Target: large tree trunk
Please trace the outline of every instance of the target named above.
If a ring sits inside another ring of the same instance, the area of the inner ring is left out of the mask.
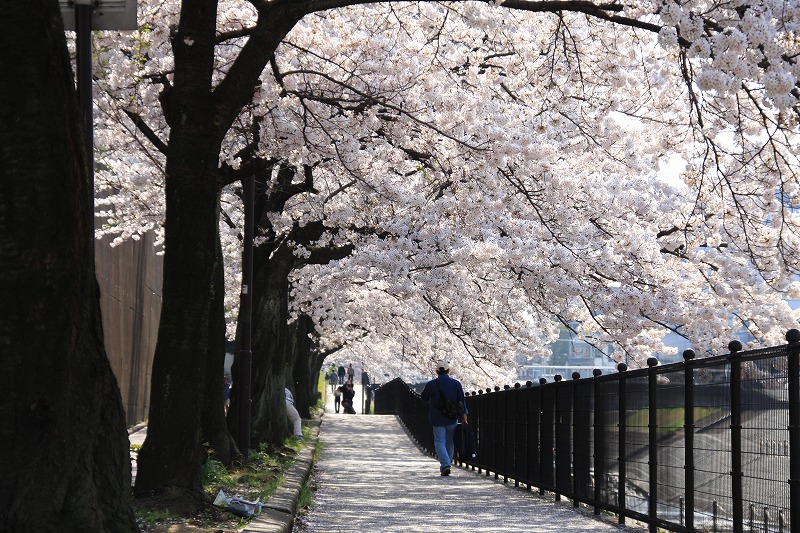
[[[288,311],[289,285],[288,276],[295,264],[295,258],[291,251],[283,248],[271,252],[266,246],[256,248],[254,253],[252,341],[253,362],[251,395],[252,403],[252,444],[264,443],[278,445],[289,435],[284,403],[284,388],[287,384],[286,377],[291,368],[287,357]]]
[[[213,187],[203,187],[203,182],[215,183],[208,176],[185,179],[186,173],[181,169],[175,174],[167,173],[167,216],[165,241],[163,303],[153,367],[151,397],[147,437],[140,451],[135,491],[137,497],[156,494],[170,504],[170,509],[188,515],[200,509],[205,501],[201,484],[201,468],[206,458],[201,439],[201,424],[204,401],[207,356],[211,340],[211,289],[214,285],[214,243],[207,243],[209,235],[213,239],[216,229],[216,217],[208,215],[218,209],[217,196]],[[177,206],[170,210],[170,203]]]
[[[131,532],[137,530],[131,507],[129,448],[120,394],[104,350],[97,283],[95,278],[92,191],[88,174],[75,92],[58,4],[53,0],[6,3],[0,23],[3,81],[0,85],[0,285],[0,364],[6,377],[0,411],[0,473],[0,530],[10,532],[40,531]]]
[[[171,127],[165,178],[166,210],[163,303],[154,362],[147,438],[140,452],[135,489],[136,497],[155,496],[174,512],[189,514],[199,510],[207,500],[201,485],[201,468],[206,458],[201,439],[201,415],[203,410],[206,357],[209,348],[216,254],[219,210],[218,185],[216,179],[220,141],[215,132],[213,100],[211,90],[216,6],[214,2],[198,2],[182,9],[179,29],[173,41],[175,64],[174,88],[163,96],[165,113]]]

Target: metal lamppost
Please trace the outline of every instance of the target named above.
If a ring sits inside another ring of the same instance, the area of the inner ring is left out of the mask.
[[[237,443],[241,452],[247,458],[250,445],[251,415],[251,374],[252,360],[251,341],[253,257],[254,217],[254,176],[242,179],[244,214],[244,237],[242,257],[242,284],[241,288],[239,317],[240,331],[240,348],[238,360],[237,394],[238,408],[237,431]]]
[[[76,31],[76,66],[77,88],[84,138],[91,205],[94,206],[94,159],[93,126],[92,67],[92,30],[138,30],[136,0],[59,0],[60,8],[65,30]],[[94,217],[92,212],[92,223]]]

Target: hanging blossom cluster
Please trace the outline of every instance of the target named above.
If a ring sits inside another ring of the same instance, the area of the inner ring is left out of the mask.
[[[800,7],[797,3],[771,0],[722,2],[697,1],[681,2],[666,0],[655,6],[661,23],[664,27],[662,42],[677,45],[680,39],[689,43],[688,54],[700,67],[696,82],[699,89],[724,94],[735,92],[745,84],[759,92],[765,103],[781,111],[798,110],[798,82],[800,70],[797,59],[800,48],[798,33],[800,29]]]
[[[283,40],[248,104],[223,141],[220,175],[244,169],[252,157],[275,162],[266,183],[281,188],[278,167],[295,168],[292,184],[300,186],[309,167],[314,187],[295,194],[268,216],[257,237],[261,245],[292,248],[297,265],[291,275],[293,317],[305,314],[314,320],[321,349],[340,349],[374,369],[427,374],[443,352],[455,360],[470,383],[508,378],[517,355],[547,357],[547,345],[565,328],[611,357],[636,361],[664,351],[663,335],[672,330],[688,338],[699,352],[718,353],[744,327],[758,343],[777,343],[798,318],[784,301],[797,296],[797,176],[796,63],[796,13],[764,2],[736,12],[734,4],[645,2],[626,7],[625,16],[656,26],[650,30],[600,21],[584,14],[529,13],[505,6],[452,3],[354,6],[306,15]],[[170,29],[178,13],[178,2],[143,2],[139,17],[148,29],[129,35],[98,35],[98,138],[103,168],[98,174],[108,231],[126,238],[148,230],[160,231],[165,206],[163,196],[165,149],[170,134],[159,98],[172,83]],[[236,327],[242,215],[235,182],[222,189],[220,234],[226,258],[227,308],[231,334]],[[220,2],[214,84],[228,76],[258,13],[246,2]],[[352,246],[349,256],[322,264],[314,263],[316,250]],[[314,242],[299,242],[293,232],[321,221],[328,231]],[[686,164],[681,176],[667,181],[662,173],[677,156]]]

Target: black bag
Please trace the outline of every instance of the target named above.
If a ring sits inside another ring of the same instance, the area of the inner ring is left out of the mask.
[[[436,382],[440,395],[440,409],[445,417],[453,419],[459,419],[463,413],[463,407],[461,402],[459,400],[455,403],[448,400],[444,394],[437,379]]]
[[[474,460],[477,455],[477,448],[472,430],[469,425],[465,423],[461,423],[457,427],[454,433],[454,443],[456,452],[460,461],[467,462]]]

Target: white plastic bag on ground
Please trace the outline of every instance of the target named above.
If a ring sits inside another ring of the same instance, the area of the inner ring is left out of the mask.
[[[228,511],[239,516],[248,517],[252,517],[260,514],[263,506],[258,500],[254,501],[249,501],[236,497],[228,497],[221,489],[214,500],[213,505]]]

